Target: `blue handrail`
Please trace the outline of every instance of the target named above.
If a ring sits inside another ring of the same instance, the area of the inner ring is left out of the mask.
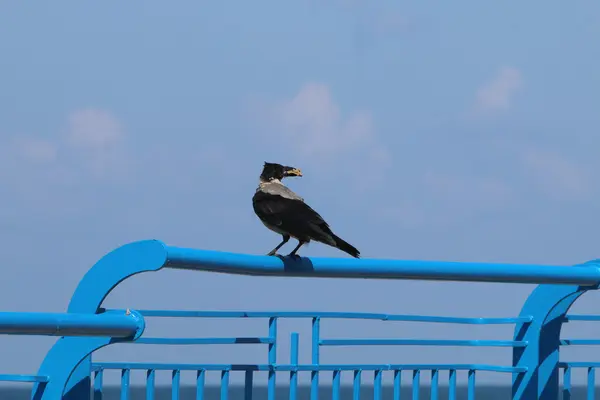
[[[117,313],[91,314],[46,313],[0,312],[0,334],[19,335],[75,336],[107,336],[117,338],[133,337],[143,329],[144,325],[143,318],[138,314],[127,311]]]
[[[166,254],[165,267],[179,269],[209,271],[230,274],[337,278],[402,279],[511,283],[562,284],[573,284],[585,286],[592,286],[600,283],[600,268],[595,265],[591,267],[518,264],[478,263],[371,259],[280,257],[241,254],[165,246]]]
[[[416,322],[477,325],[526,323],[532,322],[532,317],[528,316],[505,318],[484,318],[480,317],[474,318],[435,316],[413,315],[386,314],[351,312],[321,312],[299,311],[273,311],[269,312],[255,311],[204,311],[182,310],[137,310],[142,316],[149,317],[206,318],[313,318],[346,319],[374,320],[408,322]]]
[[[515,373],[526,372],[528,369],[521,367],[511,367],[481,364],[321,364],[317,365],[313,364],[206,364],[149,363],[137,362],[126,362],[122,363],[114,362],[101,362],[93,364],[93,370],[107,369],[154,370],[190,370],[195,371],[199,370],[216,371],[267,371],[271,370],[282,371],[350,371],[359,370],[370,371],[383,370],[387,371],[394,370],[406,371],[423,370],[474,370],[509,373]]]

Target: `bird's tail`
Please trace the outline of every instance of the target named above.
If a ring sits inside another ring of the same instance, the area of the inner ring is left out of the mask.
[[[358,258],[360,258],[360,254],[359,250],[342,239],[335,235],[332,235],[334,240],[336,244],[335,247],[347,253],[353,257]]]

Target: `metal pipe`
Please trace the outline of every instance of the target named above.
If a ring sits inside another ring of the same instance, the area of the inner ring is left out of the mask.
[[[75,336],[103,336],[119,338],[134,337],[144,326],[143,318],[139,314],[128,311],[117,314],[115,313],[91,314],[57,313],[0,312],[0,334],[17,335]]]
[[[198,270],[234,274],[265,276],[289,276],[337,278],[390,279],[402,279],[454,281],[520,283],[539,284],[571,284],[590,286],[600,284],[600,269],[593,263],[576,266],[560,266],[525,264],[475,263],[459,262],[392,260],[376,259],[283,257],[251,255],[165,246],[168,254],[165,267],[179,269]]]

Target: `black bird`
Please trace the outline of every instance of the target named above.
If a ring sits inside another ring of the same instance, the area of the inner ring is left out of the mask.
[[[302,173],[299,169],[274,163],[265,162],[263,170],[260,176],[260,183],[253,197],[253,207],[256,214],[267,228],[281,235],[283,239],[281,243],[266,255],[275,255],[277,251],[293,237],[299,241],[298,245],[288,256],[295,256],[301,246],[313,240],[338,248],[356,258],[360,258],[360,253],[357,249],[334,234],[325,220],[296,194],[282,183],[282,179],[286,177],[301,177]]]

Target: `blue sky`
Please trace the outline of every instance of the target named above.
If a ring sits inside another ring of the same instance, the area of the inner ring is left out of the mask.
[[[140,1],[89,3],[70,1],[35,5],[4,1],[0,6],[0,233],[3,255],[1,309],[18,311],[63,311],[83,273],[107,251],[131,241],[155,237],[173,245],[257,254],[267,253],[280,239],[265,229],[252,212],[251,199],[264,160],[300,167],[306,176],[288,183],[328,220],[335,231],[369,258],[382,258],[572,264],[599,257],[595,218],[598,214],[600,122],[600,4],[588,0],[575,6],[559,1],[485,3],[472,2],[325,1],[216,3]],[[489,284],[269,279],[169,271],[137,277],[119,287],[107,300],[107,306],[136,308],[341,310],[480,316],[515,316],[532,286]],[[33,373],[53,339],[7,338],[0,341],[2,370]],[[156,359],[249,356],[264,357],[261,349],[175,349],[171,356],[155,348]],[[357,356],[388,355],[436,361],[437,354],[456,359],[458,349],[412,349],[357,351]],[[351,329],[365,334],[434,335],[436,331],[418,324],[407,324],[382,333],[360,325]],[[306,256],[346,256],[315,242],[301,251]],[[576,305],[578,311],[594,311],[593,293]],[[123,354],[135,359],[135,350],[105,351],[108,360]],[[508,363],[511,355],[505,351],[485,360]],[[599,334],[600,329],[585,325],[581,336]],[[447,335],[464,338],[474,330],[449,331]],[[332,327],[341,337],[349,334],[342,324]],[[213,335],[231,333],[215,325]],[[167,333],[170,327],[163,322],[155,327]],[[500,334],[482,331],[480,339]]]

